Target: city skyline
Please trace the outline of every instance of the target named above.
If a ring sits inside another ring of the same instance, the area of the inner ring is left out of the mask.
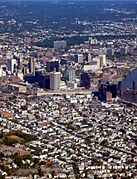
[[[13,179],[17,178],[28,179],[94,179],[137,179],[137,67],[137,5],[136,1],[102,0],[73,0],[42,0],[0,0],[0,179]]]

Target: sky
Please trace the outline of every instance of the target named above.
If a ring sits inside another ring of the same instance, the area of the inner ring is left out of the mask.
[[[13,1],[17,1],[15,2],[20,1],[130,1],[128,2],[133,1],[137,1],[135,0],[11,0]],[[7,1],[12,1],[10,0],[0,0],[0,1],[4,1],[2,2]]]
[[[75,1],[107,1],[112,2],[110,1],[124,2],[124,1],[127,2],[132,2],[130,1],[134,2],[132,1],[137,1],[137,0],[0,0],[0,2],[9,2],[13,1],[20,2],[20,1],[23,2],[29,1],[36,2],[43,2],[41,1],[46,2],[46,1],[49,2],[49,1],[56,2],[63,1],[67,2],[72,1],[70,2]]]

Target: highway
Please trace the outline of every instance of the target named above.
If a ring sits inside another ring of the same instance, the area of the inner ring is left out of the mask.
[[[94,89],[86,90],[81,90],[78,89],[74,90],[64,90],[60,91],[62,90],[56,91],[39,91],[37,92],[37,96],[52,95],[65,95],[63,94],[68,95],[74,95],[72,94],[76,95],[74,94],[88,95],[90,94],[90,96],[92,92],[96,90],[95,89],[93,90]]]

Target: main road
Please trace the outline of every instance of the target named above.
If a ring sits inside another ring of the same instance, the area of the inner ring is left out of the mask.
[[[65,95],[63,94],[67,95],[79,94],[83,95],[81,94],[86,95],[91,95],[92,92],[96,90],[95,89],[83,90],[77,89],[75,90],[66,90],[52,91],[39,91],[37,92],[37,96],[52,95]]]

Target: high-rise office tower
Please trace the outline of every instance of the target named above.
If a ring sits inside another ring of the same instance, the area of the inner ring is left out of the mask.
[[[47,61],[46,64],[47,68],[47,72],[53,72],[54,71],[59,72],[60,70],[60,65],[58,60],[53,60],[51,61]]]
[[[88,62],[90,63],[92,59],[92,56],[90,52],[88,54]]]
[[[40,88],[49,89],[50,89],[50,74],[48,73],[43,73],[45,74],[41,74],[39,77],[39,79],[38,83]]]
[[[17,63],[16,59],[10,58],[8,59],[7,60],[7,67],[9,72],[14,73],[16,69],[17,65]]]
[[[111,48],[107,48],[106,53],[107,57],[110,58],[114,55],[114,50]]]
[[[43,70],[39,70],[35,71],[35,82],[37,82],[38,83],[40,79],[40,75],[44,74],[43,73]]]
[[[84,58],[83,54],[75,54],[74,59],[75,63],[77,63],[82,64],[84,59]]]
[[[75,67],[71,66],[70,66],[66,68],[65,73],[65,78],[67,81],[71,81],[71,82],[76,80],[76,71]]]
[[[17,75],[22,81],[24,78],[23,72],[20,70],[18,70]]]
[[[5,76],[6,76],[6,64],[0,64],[0,77]]]
[[[29,73],[28,70],[28,69],[27,65],[24,65],[22,69],[23,76],[24,75],[25,75]]]
[[[98,89],[99,93],[99,97],[98,95],[100,101],[106,101],[106,96],[107,92],[110,92],[112,94],[112,98],[116,98],[117,94],[117,84],[111,84],[107,83],[99,82]]]
[[[83,54],[78,54],[78,63],[81,64],[82,64],[84,59],[83,58]]]
[[[99,68],[102,68],[107,65],[106,55],[100,55],[99,58]]]
[[[35,83],[35,75],[33,74],[26,74],[24,77],[25,82],[31,83],[29,84]]]
[[[96,66],[93,68],[97,69],[100,69],[107,65],[106,55],[101,55],[94,57],[90,64],[93,66]]]
[[[121,47],[120,50],[120,55],[127,55],[128,51],[128,47]]]
[[[29,71],[29,73],[34,74],[35,74],[35,59],[34,58],[30,58],[29,61],[28,65]]]
[[[88,73],[84,72],[81,74],[81,86],[84,87],[86,88],[84,89],[89,89],[90,87],[90,77]]]
[[[60,88],[60,79],[61,75],[60,72],[57,72],[53,71],[55,72],[50,72],[50,90],[59,90]]]

